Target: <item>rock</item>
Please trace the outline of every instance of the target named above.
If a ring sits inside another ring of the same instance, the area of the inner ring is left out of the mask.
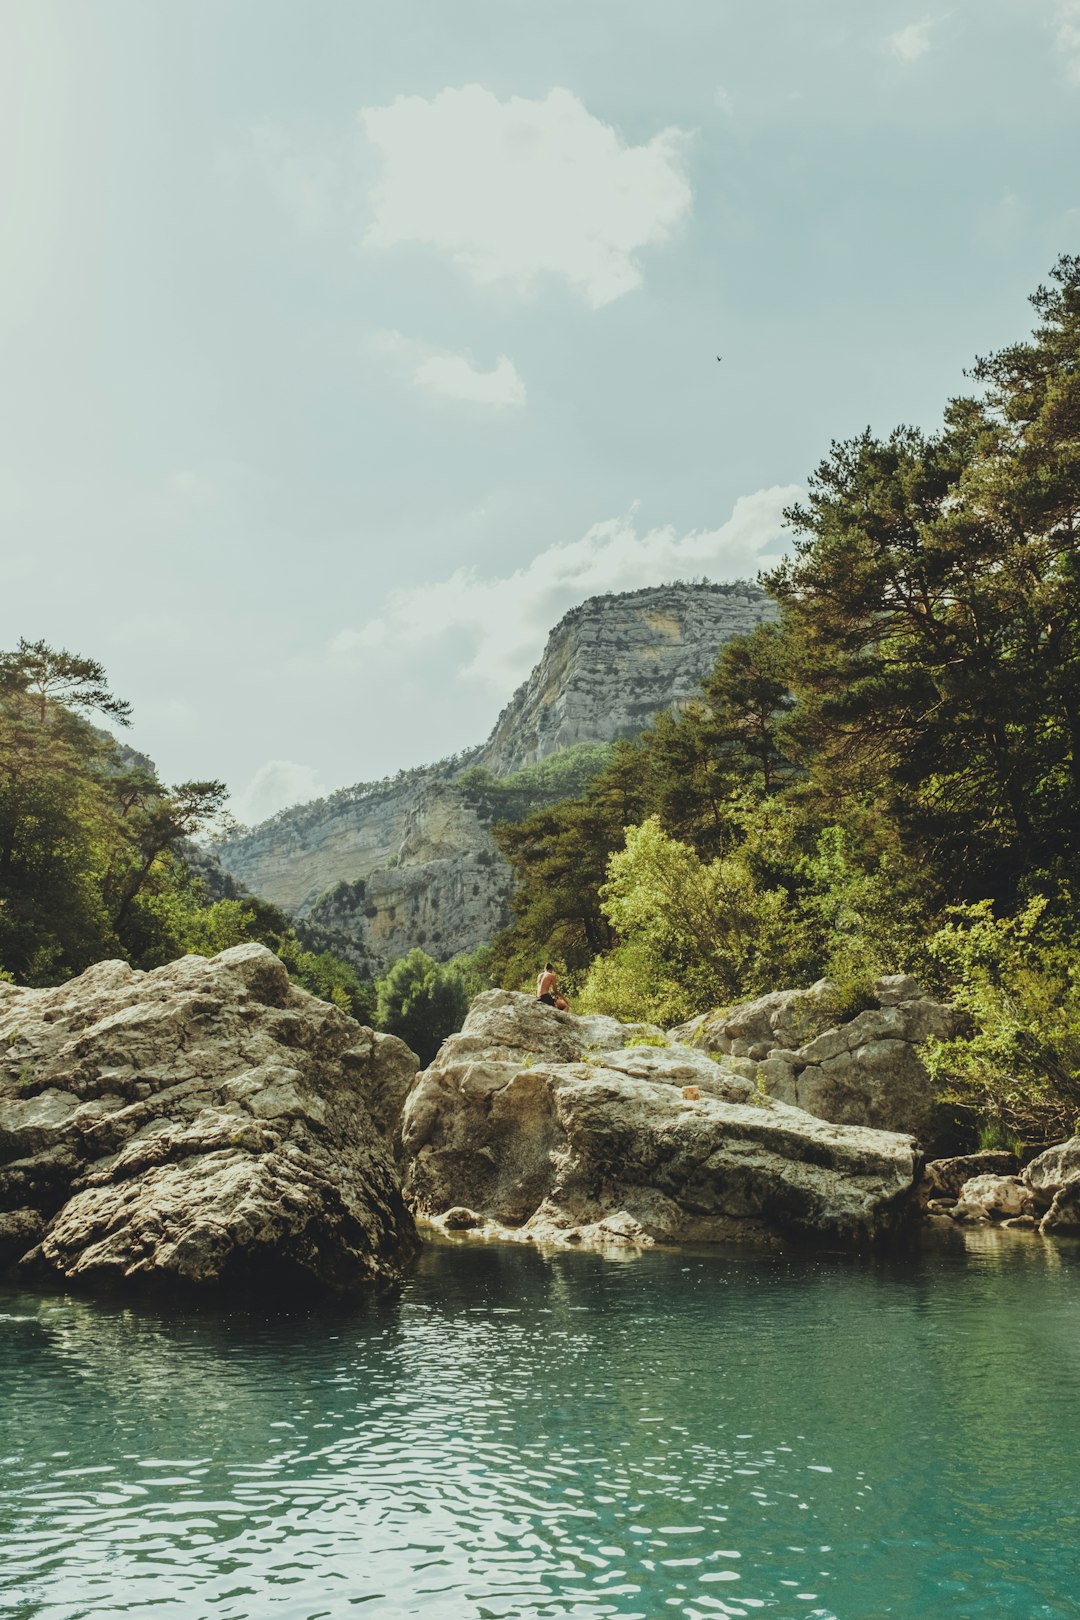
[[[838,990],[828,980],[822,980],[805,990],[787,990],[770,993],[752,1002],[703,1014],[669,1031],[670,1038],[689,1045],[744,1057],[753,1056],[753,1047],[762,1047],[759,1057],[765,1057],[776,1047],[797,1048],[835,1022]]]
[[[234,881],[302,918],[319,946],[330,945],[368,974],[418,944],[440,961],[487,942],[507,921],[513,874],[457,780],[465,769],[480,765],[500,777],[580,743],[601,743],[638,735],[662,711],[677,709],[699,694],[723,643],[777,617],[777,606],[758,585],[744,584],[671,584],[589,599],[568,612],[550,634],[541,661],[503,709],[487,742],[465,754],[376,783],[364,783],[280,812],[255,828],[239,828],[218,846],[218,859]]]
[[[1036,1205],[1032,1194],[1019,1177],[981,1174],[970,1179],[963,1185],[954,1214],[956,1219],[985,1217],[992,1219],[1009,1218],[1032,1214]]]
[[[852,1050],[842,1050],[824,1061],[807,1063],[798,1074],[796,1085],[796,1105],[820,1118],[882,1130],[905,1131],[924,1138],[932,1131],[935,1101],[931,1078],[913,1046],[901,1039],[872,1040]]]
[[[1049,1207],[1058,1193],[1080,1181],[1080,1134],[1062,1143],[1049,1148],[1030,1162],[1022,1173],[1022,1178],[1044,1208]]]
[[[123,962],[101,963],[57,989],[7,988],[0,1002],[0,1245],[6,1270],[81,1282],[164,1282],[211,1286],[348,1291],[366,1282],[399,1275],[419,1247],[413,1222],[404,1204],[389,1145],[373,1124],[373,1113],[390,1134],[417,1061],[399,1041],[364,1029],[337,1009],[293,986],[282,963],[264,946],[245,944],[211,959],[191,956],[149,973],[134,972]]]
[[[905,974],[883,976],[877,980],[875,986],[875,994],[882,1007],[894,1006],[902,1002],[920,999],[924,993],[916,980],[910,976]]]
[[[476,998],[462,1031],[445,1042],[434,1064],[417,1079],[406,1104],[402,1140],[410,1161],[405,1189],[416,1210],[431,1218],[462,1205],[524,1237],[563,1241],[570,1230],[588,1243],[710,1241],[791,1233],[859,1242],[894,1231],[905,1221],[920,1156],[911,1137],[829,1123],[762,1095],[756,1084],[690,1046],[626,1045],[639,1031],[611,1020],[556,1013],[525,996],[496,990]],[[697,1088],[700,1098],[685,1098],[685,1087]]]
[[[908,975],[892,975],[876,983],[882,1005],[837,1025],[838,990],[825,979],[805,990],[775,992],[750,1003],[707,1013],[669,1031],[670,1038],[725,1056],[728,1067],[759,1084],[769,1096],[834,1122],[915,1134],[927,1140],[935,1131],[937,1110],[932,1080],[916,1048],[932,1036],[944,1040],[964,1032],[967,1015],[922,995],[916,981]]]
[[[925,1168],[922,1185],[928,1198],[947,1199],[954,1204],[959,1199],[962,1187],[973,1178],[981,1175],[1012,1176],[1018,1172],[1019,1162],[1013,1153],[1001,1151],[989,1151],[980,1153],[930,1161]]]
[[[1028,1214],[1007,1218],[1001,1221],[1001,1226],[1006,1229],[1027,1230],[1034,1230],[1036,1222],[1033,1216]]]
[[[468,1230],[483,1224],[483,1218],[474,1211],[462,1206],[455,1206],[445,1212],[442,1218],[442,1225],[448,1230]]]
[[[1080,1182],[1072,1181],[1059,1189],[1055,1194],[1050,1207],[1040,1222],[1039,1229],[1042,1234],[1080,1234]]]

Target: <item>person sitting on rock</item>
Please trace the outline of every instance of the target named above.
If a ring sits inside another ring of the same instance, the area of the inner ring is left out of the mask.
[[[539,974],[537,980],[537,1000],[554,1008],[557,1004],[557,978],[552,962],[547,962]]]

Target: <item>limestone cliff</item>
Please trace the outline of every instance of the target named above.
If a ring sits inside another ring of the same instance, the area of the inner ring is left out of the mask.
[[[550,635],[543,658],[503,711],[486,743],[471,752],[376,783],[343,789],[322,800],[283,811],[253,829],[239,830],[217,848],[221,863],[237,882],[300,918],[315,940],[347,954],[363,971],[373,972],[417,944],[442,961],[489,940],[507,920],[512,878],[483,819],[454,784],[468,766],[481,765],[500,777],[582,742],[608,742],[640,733],[660,711],[679,706],[698,691],[724,642],[775,616],[775,607],[756,584],[677,584],[590,599],[565,615]]]

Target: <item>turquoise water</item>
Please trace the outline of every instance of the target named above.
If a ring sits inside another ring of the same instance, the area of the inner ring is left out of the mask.
[[[286,1317],[175,1311],[0,1290],[0,1613],[15,1620],[118,1616],[236,1620],[398,1620],[728,1616],[1016,1620],[1080,1615],[1080,1249],[977,1234],[975,1249],[898,1261],[656,1253],[633,1259],[469,1246],[433,1247],[403,1290],[344,1310]]]

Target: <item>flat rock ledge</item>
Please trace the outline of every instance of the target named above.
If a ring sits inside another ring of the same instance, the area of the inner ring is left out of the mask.
[[[192,955],[146,974],[117,961],[99,963],[61,987],[35,990],[0,983],[0,1274],[74,1283],[166,1284],[256,1290],[267,1298],[303,1290],[342,1293],[401,1274],[420,1247],[415,1225],[403,1199],[391,1144],[417,1061],[403,1042],[368,1031],[336,1008],[293,986],[282,963],[262,945],[244,945],[208,959]]]
[[[445,1042],[434,1063],[417,1078],[404,1107],[405,1194],[419,1217],[448,1231],[563,1244],[636,1244],[776,1240],[790,1236],[860,1245],[898,1233],[912,1216],[912,1190],[923,1161],[916,1142],[908,1135],[828,1122],[769,1097],[756,1083],[701,1051],[668,1039],[656,1029],[558,1012],[525,995],[497,990],[476,997],[462,1031]]]

